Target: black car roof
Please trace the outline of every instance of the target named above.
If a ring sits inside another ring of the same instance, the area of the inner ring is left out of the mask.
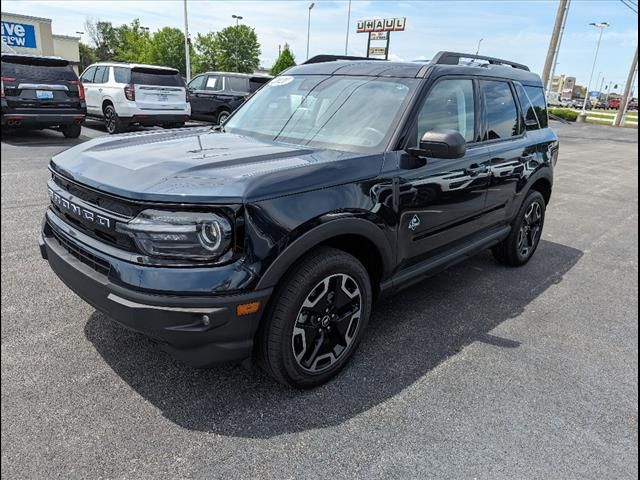
[[[447,75],[459,75],[493,77],[518,81],[526,85],[542,87],[542,83],[538,75],[529,71],[528,67],[520,64],[504,60],[468,54],[460,54],[448,52],[439,52],[431,62],[401,62],[366,59],[348,59],[344,57],[336,56],[334,61],[324,61],[332,57],[325,55],[315,57],[302,64],[286,70],[286,75],[343,75],[411,78],[425,78],[428,74]],[[462,58],[471,58],[471,62],[457,64],[451,63]]]

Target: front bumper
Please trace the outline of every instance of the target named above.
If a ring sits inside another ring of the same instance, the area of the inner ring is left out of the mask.
[[[113,259],[68,235],[73,229],[62,232],[45,219],[40,245],[41,254],[49,263],[53,271],[67,286],[88,303],[126,327],[144,334],[158,342],[162,348],[178,359],[189,365],[200,367],[222,362],[239,361],[250,357],[253,349],[253,340],[272,289],[236,294],[190,295],[185,292],[160,293],[130,288],[118,283],[102,267]],[[174,270],[176,290],[185,284],[183,279],[189,274],[189,268],[161,269],[165,277]],[[260,309],[255,313],[242,316],[236,316],[236,305],[260,301]],[[143,271],[155,268],[131,264],[131,268],[140,269],[142,278],[151,274]],[[165,284],[172,280],[164,278]]]

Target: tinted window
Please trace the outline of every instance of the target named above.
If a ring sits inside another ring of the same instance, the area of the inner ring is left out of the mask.
[[[249,92],[248,83],[248,79],[240,77],[225,77],[225,89],[227,90],[239,92]]]
[[[209,76],[206,81],[205,89],[208,90],[221,90],[222,88],[222,79],[221,77],[213,76]]]
[[[526,130],[536,130],[540,128],[538,120],[536,111],[522,85],[516,82],[515,86],[517,95],[519,99],[521,110],[523,112],[525,119],[525,126]]]
[[[127,84],[129,83],[130,79],[130,70],[129,68],[121,67],[113,67],[114,77],[116,83]]]
[[[16,78],[16,82],[21,83],[45,83],[54,84],[77,80],[77,76],[70,65],[65,61],[53,61],[49,63],[46,59],[31,58],[29,57],[23,58],[7,57],[3,56],[1,67],[3,77],[9,77]]]
[[[178,72],[174,70],[170,70],[146,68],[135,68],[131,70],[131,83],[139,85],[170,86],[179,87],[183,87],[184,83]]]
[[[249,80],[249,91],[252,93],[258,90],[271,79],[267,77],[254,77]]]
[[[432,88],[422,106],[418,115],[416,136],[414,145],[418,145],[419,141],[427,131],[449,129],[459,131],[469,143],[475,140],[474,131],[475,122],[474,107],[474,92],[472,80],[466,79],[459,80],[442,80]]]
[[[95,67],[91,67],[85,71],[82,75],[81,79],[83,83],[93,83],[94,76],[96,68]]]
[[[535,87],[525,86],[524,89],[530,101],[534,108],[541,128],[548,128],[548,114],[544,91],[542,87]]]
[[[206,76],[202,75],[193,79],[188,85],[190,89],[197,90],[201,90],[203,89]]]
[[[482,80],[481,86],[484,97],[484,108],[486,113],[487,123],[487,130],[485,133],[484,140],[491,140],[508,138],[520,134],[519,122],[516,104],[510,87],[508,83],[499,81],[486,81]]]

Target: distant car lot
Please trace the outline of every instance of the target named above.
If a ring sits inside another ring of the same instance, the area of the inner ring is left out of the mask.
[[[48,157],[75,143],[106,134],[99,126],[84,127],[80,138],[72,141],[48,130],[2,136],[2,466],[4,478],[56,477],[77,478],[115,477],[336,478],[500,478],[637,478],[638,218],[637,131],[589,125],[554,125],[562,141],[555,188],[537,261],[517,270],[497,266],[488,252],[424,282],[378,306],[365,339],[349,368],[331,383],[306,393],[282,388],[260,372],[233,366],[198,371],[174,362],[141,336],[119,328],[67,290],[40,259],[36,239],[47,202],[46,185]]]

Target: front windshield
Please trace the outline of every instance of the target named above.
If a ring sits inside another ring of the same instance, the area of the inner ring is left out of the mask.
[[[246,135],[264,140],[321,148],[365,152],[379,151],[385,147],[409,98],[409,94],[417,84],[416,79],[344,76],[308,75],[288,76],[284,75],[272,80],[234,114],[225,125],[225,131]]]

